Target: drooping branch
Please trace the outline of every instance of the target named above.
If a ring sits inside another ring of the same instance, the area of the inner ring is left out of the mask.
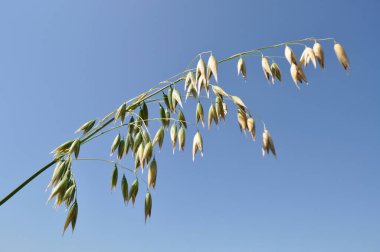
[[[349,60],[343,47],[332,38],[306,38],[281,43],[238,53],[218,61],[211,51],[198,54],[185,70],[159,83],[145,92],[121,104],[119,108],[111,112],[96,124],[96,120],[91,120],[80,127],[76,132],[83,132],[80,137],[66,142],[53,150],[54,158],[17,187],[0,201],[0,207],[23,188],[51,166],[56,165],[52,178],[49,184],[53,189],[49,199],[56,198],[56,208],[64,202],[69,210],[67,219],[64,226],[64,231],[71,224],[73,231],[75,227],[78,210],[78,205],[75,179],[72,170],[72,153],[77,160],[83,145],[103,135],[124,127],[128,128],[125,138],[119,134],[114,138],[110,153],[117,152],[117,159],[121,160],[130,150],[132,156],[135,160],[135,170],[127,168],[137,176],[129,189],[125,174],[122,178],[121,185],[124,201],[128,202],[131,198],[133,205],[139,189],[138,178],[136,173],[139,168],[144,169],[145,165],[149,167],[148,173],[147,192],[145,199],[145,220],[151,216],[152,199],[149,187],[156,185],[157,165],[154,151],[156,144],[161,149],[166,129],[171,125],[169,133],[173,151],[178,143],[179,149],[184,150],[187,128],[191,123],[186,120],[182,110],[183,98],[193,97],[198,100],[196,108],[196,127],[200,121],[204,127],[205,117],[201,98],[209,99],[211,103],[208,112],[207,124],[209,128],[225,118],[228,114],[227,101],[231,101],[236,107],[238,123],[242,132],[248,131],[254,141],[256,137],[256,126],[254,118],[245,104],[239,97],[228,93],[222,87],[210,83],[212,76],[218,84],[218,65],[238,58],[237,67],[238,74],[246,80],[247,70],[244,59],[249,56],[260,57],[265,78],[273,84],[277,81],[282,81],[283,76],[279,66],[274,59],[286,59],[290,65],[290,75],[298,90],[300,84],[308,81],[303,70],[310,62],[317,68],[317,61],[320,67],[324,69],[324,52],[319,41],[334,41],[334,50],[339,61],[346,71],[349,67]],[[262,149],[263,155],[270,153],[277,155],[272,138],[268,130],[264,125],[262,136]],[[111,189],[115,188],[118,180],[118,166],[122,167],[119,162],[95,158],[87,159],[82,158],[78,160],[95,160],[107,162],[114,165],[111,182]],[[198,150],[203,156],[203,138],[198,128],[193,139],[192,154],[194,159]],[[159,102],[160,117],[149,118],[148,106]],[[265,55],[266,50],[284,46],[284,57]],[[161,121],[162,126],[156,133],[153,139],[149,131],[149,122]],[[292,45],[301,45],[305,47],[299,61],[290,47]],[[185,95],[181,95],[176,86],[184,81]],[[189,68],[198,57],[199,58],[196,68]],[[205,54],[209,54],[207,65],[202,58]],[[215,98],[215,102],[211,101],[210,92],[210,86]],[[109,127],[112,123],[120,121],[120,125]],[[200,97],[204,89],[207,97]],[[309,47],[306,43],[314,42],[313,47]],[[126,118],[130,119],[129,123],[125,123]],[[177,119],[171,116],[177,114]],[[162,94],[162,98],[155,97]],[[271,65],[268,59],[272,59]]]

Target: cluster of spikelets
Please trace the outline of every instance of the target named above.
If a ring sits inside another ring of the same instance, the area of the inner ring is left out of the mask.
[[[178,144],[179,151],[183,151],[185,147],[188,123],[183,112],[183,101],[191,97],[198,100],[195,110],[195,125],[201,124],[205,128],[205,111],[201,102],[201,93],[205,91],[207,99],[211,101],[208,111],[207,122],[208,128],[226,120],[228,113],[227,101],[230,101],[236,107],[238,124],[241,131],[250,134],[254,141],[256,137],[256,121],[240,97],[227,93],[222,87],[211,83],[213,78],[218,84],[218,62],[211,52],[206,65],[201,54],[195,69],[187,70],[179,79],[152,93],[145,93],[134,99],[132,103],[125,102],[117,109],[97,124],[95,120],[91,120],[80,127],[76,132],[82,132],[82,137],[66,142],[53,151],[57,164],[49,185],[52,189],[48,201],[56,197],[55,206],[59,207],[63,202],[69,210],[64,227],[64,232],[70,224],[74,230],[78,213],[78,207],[76,191],[76,185],[71,166],[74,159],[78,159],[81,145],[103,134],[122,127],[127,127],[126,135],[117,134],[112,143],[110,152],[116,156],[117,161],[108,161],[114,165],[111,178],[111,190],[116,189],[119,178],[120,161],[130,153],[134,161],[134,169],[128,169],[136,177],[129,188],[127,177],[123,174],[120,184],[123,200],[126,204],[131,200],[134,205],[139,189],[138,170],[148,168],[147,181],[143,180],[147,186],[147,192],[145,198],[145,220],[151,216],[152,203],[151,188],[155,189],[157,174],[157,162],[155,156],[155,151],[163,146],[165,134],[169,134],[173,152]],[[324,69],[324,53],[320,43],[316,40],[312,48],[306,46],[298,62],[290,46],[285,43],[285,57],[290,65],[290,74],[296,86],[307,81],[303,68],[312,63],[316,69],[317,63]],[[282,81],[282,75],[278,64],[274,62],[270,64],[267,57],[262,54],[261,62],[265,78],[274,84],[275,80]],[[265,125],[262,134],[262,156],[271,153],[276,157],[276,152],[272,137]],[[192,153],[193,161],[198,151],[203,157],[203,137],[198,129],[193,136]],[[149,98],[161,94],[163,98],[157,99],[159,103],[159,118],[150,118],[148,106]],[[349,67],[349,60],[342,46],[334,41],[334,48],[337,58],[346,71]],[[237,67],[238,74],[245,79],[247,75],[247,69],[243,56],[248,53],[242,53],[227,59],[238,58]],[[150,122],[159,120],[162,124],[152,138],[149,129]],[[183,81],[185,94],[181,95],[180,91],[175,85]],[[104,128],[112,122],[121,124],[108,129]],[[210,89],[212,90],[214,102],[211,100]]]

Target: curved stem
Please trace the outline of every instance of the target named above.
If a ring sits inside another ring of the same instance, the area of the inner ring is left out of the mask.
[[[21,184],[6,196],[0,201],[0,206],[4,204],[6,202],[12,197],[19,191],[29,183],[43,172],[53,165],[58,161],[58,159],[54,159],[56,160],[53,160],[41,168],[41,169],[36,172]]]

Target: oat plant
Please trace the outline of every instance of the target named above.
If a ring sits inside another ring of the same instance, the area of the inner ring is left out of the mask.
[[[74,230],[78,214],[78,201],[77,186],[73,169],[76,160],[90,160],[107,162],[112,169],[110,185],[110,190],[121,189],[123,202],[134,204],[138,193],[145,188],[145,221],[151,217],[152,207],[152,199],[151,190],[155,188],[157,182],[158,164],[158,152],[163,146],[165,137],[170,139],[173,154],[176,148],[183,152],[187,141],[192,140],[192,160],[198,155],[204,156],[204,140],[203,136],[206,127],[210,129],[234,114],[230,120],[237,120],[241,132],[250,135],[254,142],[257,137],[257,129],[261,130],[262,155],[272,154],[276,157],[276,151],[273,139],[265,123],[257,123],[257,119],[245,104],[241,98],[229,92],[226,87],[222,87],[218,73],[218,65],[230,62],[237,65],[231,68],[231,72],[240,75],[244,81],[250,76],[245,61],[260,60],[264,77],[271,85],[282,81],[285,77],[279,65],[284,69],[288,68],[288,72],[297,89],[309,82],[303,70],[311,63],[315,69],[325,67],[323,45],[333,47],[338,60],[347,72],[350,65],[345,49],[332,38],[306,38],[258,48],[239,53],[223,59],[217,59],[213,52],[204,52],[197,55],[190,64],[184,71],[161,82],[147,91],[123,103],[116,109],[99,121],[91,120],[80,126],[76,132],[79,136],[60,145],[52,151],[53,157],[51,161],[41,168],[1,200],[0,207],[31,181],[50,168],[55,166],[48,187],[51,191],[48,201],[55,200],[54,206],[58,208],[63,204],[68,210],[63,232],[70,226]],[[80,158],[80,151],[88,142],[92,141],[105,134],[111,134],[115,132],[125,132],[125,134],[117,133],[110,147],[112,159],[108,160],[93,158]],[[196,99],[195,115],[185,115],[183,109],[187,99]],[[270,56],[269,51],[274,48],[283,48],[285,54],[276,56]],[[304,50],[298,60],[291,47],[302,46]],[[151,124],[155,124],[158,130],[153,133],[150,129]],[[152,117],[151,110],[155,110],[159,117]],[[124,161],[126,156],[130,156],[133,162]],[[255,76],[251,81],[260,81],[259,76]],[[195,119],[188,122],[189,117]]]

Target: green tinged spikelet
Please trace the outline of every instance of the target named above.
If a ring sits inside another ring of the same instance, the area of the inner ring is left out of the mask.
[[[154,157],[149,167],[148,174],[148,188],[153,187],[154,189],[156,185],[157,171],[157,163]]]
[[[76,224],[78,213],[78,204],[76,200],[75,201],[70,208],[69,212],[68,212],[66,220],[64,226],[63,235],[70,224],[71,224],[72,230],[73,231],[74,231]]]
[[[171,119],[170,111],[166,109],[165,112],[166,124],[166,128],[168,128],[170,124],[170,117]]]
[[[155,136],[153,140],[153,144],[154,146],[157,142],[158,144],[160,149],[161,149],[163,144],[164,138],[164,127],[162,127],[164,126],[160,127]]]
[[[72,143],[76,140],[71,140],[67,141],[56,148],[51,152],[54,153],[57,155],[60,154],[67,152],[72,145]]]
[[[130,149],[133,153],[133,143],[134,143],[132,135],[129,133],[128,133],[125,140],[125,146],[124,151],[126,156],[127,155]]]
[[[68,160],[62,161],[61,159],[57,164],[54,170],[50,183],[49,183],[47,188],[50,188],[51,186],[55,186],[59,181],[65,173],[69,163],[70,163],[71,166],[71,162],[68,162]]]
[[[69,151],[70,155],[72,153],[74,153],[75,159],[77,159],[79,155],[80,149],[80,144],[81,146],[80,140],[78,137],[77,140],[76,138],[70,147]]]
[[[129,199],[133,200],[132,201],[133,206],[135,203],[136,197],[138,193],[139,185],[137,177],[133,182],[129,191]]]
[[[153,147],[151,142],[149,142],[144,146],[143,159],[146,164],[148,164],[150,162],[152,155],[153,151]]]
[[[137,153],[136,157],[138,156],[139,158],[139,163],[142,169],[142,173],[144,170],[145,165],[144,158],[144,147],[145,147],[143,143],[139,146],[139,148],[137,152],[138,154]]]
[[[149,190],[146,194],[145,201],[145,223],[148,216],[150,219],[151,215],[152,203],[152,198],[150,193]]]
[[[123,125],[125,117],[127,111],[126,110],[126,103],[123,103],[117,110],[115,114],[115,115],[114,121],[116,122],[119,118],[120,120]]]
[[[166,107],[170,109],[170,105],[168,97],[168,94],[167,96],[164,92],[163,94],[163,98],[162,98],[166,106]]]
[[[167,100],[168,98],[168,104],[166,105],[170,105],[168,107],[170,111],[174,111],[175,107],[175,105],[174,107],[172,103],[173,97],[172,99],[173,95],[172,96],[173,92],[173,89],[170,85],[170,87],[168,91]]]
[[[150,136],[149,135],[147,131],[143,131],[142,136],[143,136],[143,140],[144,144],[146,144],[150,142],[151,142]]]
[[[114,164],[114,167],[111,178],[111,191],[116,187],[118,179],[118,168],[116,164]]]
[[[118,147],[119,146],[121,137],[119,133],[118,135],[115,136],[117,137],[115,137],[111,147],[111,154],[113,154]]]
[[[179,150],[182,150],[183,151],[185,146],[186,136],[186,131],[184,127],[182,126],[181,126],[178,133],[178,144]]]
[[[128,195],[128,183],[126,178],[124,174],[123,175],[121,182],[121,190],[123,198],[124,203],[127,204],[129,200]]]
[[[160,119],[163,127],[167,127],[167,123],[165,110],[164,109],[160,103],[159,105],[159,109]]]
[[[85,134],[89,132],[93,127],[95,124],[96,120],[91,120],[87,122],[80,127],[74,132],[77,133],[81,131],[82,131],[83,134]]]
[[[178,113],[178,117],[179,125],[182,126],[184,126],[187,130],[187,124],[186,119],[182,111],[183,110],[179,110]]]
[[[125,142],[124,138],[121,138],[118,146],[118,153],[117,157],[119,160],[122,159],[122,158],[125,153]]]
[[[135,137],[133,147],[133,152],[135,155],[139,147],[143,141],[143,137],[141,132],[139,132]]]
[[[128,124],[128,132],[129,134],[133,134],[134,132],[135,120],[133,116],[130,118],[130,120]]]
[[[68,176],[64,176],[62,180],[61,179],[59,183],[55,184],[57,185],[52,189],[52,191],[48,199],[48,202],[58,194],[62,194],[61,197],[63,197],[63,196],[68,184],[69,184],[69,180]]]
[[[74,184],[72,184],[65,192],[63,196],[62,200],[66,202],[65,203],[67,207],[71,204],[74,199],[76,191],[76,185]]]
[[[143,102],[142,107],[142,118],[144,122],[145,125],[148,126],[149,113],[148,108],[145,102]]]

